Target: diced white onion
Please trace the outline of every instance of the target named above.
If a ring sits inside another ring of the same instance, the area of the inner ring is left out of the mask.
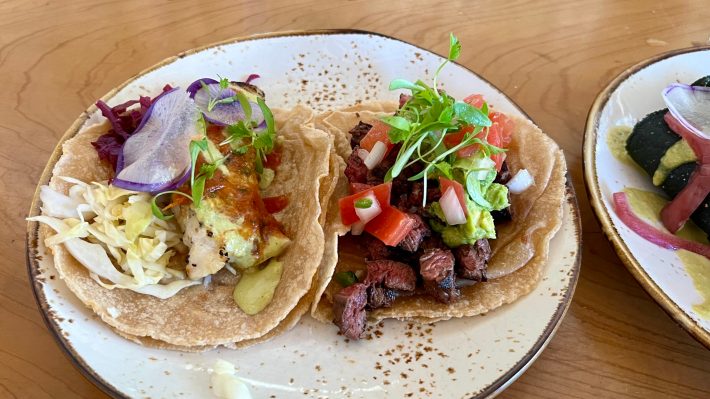
[[[383,143],[378,140],[374,145],[372,149],[364,161],[366,167],[370,170],[379,164],[384,158],[387,150],[387,146]]]
[[[382,212],[382,210],[378,201],[371,189],[366,196],[359,198],[356,202],[363,199],[370,199],[373,203],[367,208],[359,208],[355,205],[355,212],[362,223],[365,224],[374,218]]]
[[[476,161],[474,164],[474,169],[490,169],[494,167],[495,167],[496,163],[491,158],[487,157],[484,156]]]
[[[524,191],[534,184],[534,179],[526,169],[520,169],[515,175],[506,185],[511,193],[516,194],[522,193]]]
[[[358,222],[354,222],[351,226],[351,234],[354,235],[361,235],[363,232],[366,224],[360,221],[356,221]]]
[[[466,216],[453,187],[449,187],[439,201],[447,222],[450,225],[457,225],[466,223]]]
[[[357,154],[359,158],[360,158],[364,161],[366,160],[370,152],[363,148],[360,148],[357,150]]]

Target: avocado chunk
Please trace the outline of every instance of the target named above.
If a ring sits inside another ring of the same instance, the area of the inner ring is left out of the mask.
[[[432,229],[440,234],[445,245],[451,248],[454,248],[466,244],[473,244],[478,240],[484,238],[492,239],[496,238],[495,226],[491,213],[478,206],[470,199],[466,198],[467,208],[467,218],[466,223],[458,225],[452,226],[446,224],[444,215],[439,202],[434,202],[430,205],[429,212],[433,217],[429,219],[429,223]]]
[[[281,261],[272,259],[267,266],[260,270],[256,267],[250,269],[257,269],[252,272],[247,271],[243,272],[233,292],[233,298],[238,307],[248,315],[253,315],[258,313],[264,309],[272,301],[275,290],[280,281],[283,270],[283,265]]]

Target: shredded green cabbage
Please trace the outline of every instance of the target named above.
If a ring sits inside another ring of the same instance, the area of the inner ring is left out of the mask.
[[[47,247],[63,244],[74,258],[89,270],[92,278],[107,289],[120,288],[127,289],[164,299],[172,296],[183,288],[202,283],[198,281],[187,280],[184,271],[167,267],[170,259],[183,244],[181,231],[175,221],[163,221],[153,216],[150,205],[151,197],[149,193],[135,192],[96,182],[89,184],[73,178],[59,177],[72,185],[68,196],[45,186],[41,187],[42,215],[27,219],[46,224],[57,233],[44,241]]]

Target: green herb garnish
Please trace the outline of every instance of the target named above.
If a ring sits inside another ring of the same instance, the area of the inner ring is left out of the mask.
[[[254,130],[258,127],[256,122],[252,121],[253,112],[252,105],[242,91],[237,90],[235,95],[224,99],[210,98],[208,102],[207,111],[212,111],[217,105],[238,102],[244,112],[245,119],[227,127],[228,138],[219,144],[220,146],[230,144],[234,154],[245,154],[251,145],[256,150],[255,168],[258,173],[263,173],[263,164],[267,154],[273,150],[275,139],[275,123],[272,113],[261,97],[257,98],[257,102],[265,119],[266,129]],[[190,179],[191,195],[177,191],[167,191],[159,193],[152,198],[151,207],[154,215],[162,220],[169,220],[174,216],[164,214],[164,210],[157,205],[157,198],[168,193],[177,193],[190,199],[196,208],[200,206],[205,190],[206,181],[214,177],[216,171],[226,160],[228,156],[217,158],[210,149],[210,144],[206,135],[206,123],[202,114],[197,125],[199,131],[203,132],[201,139],[190,141],[189,148],[191,160],[191,168]],[[229,88],[230,83],[228,79],[220,77],[219,85],[220,91]],[[210,158],[197,167],[197,160],[200,153],[206,154],[205,158]],[[208,85],[200,81],[203,89],[210,93]]]
[[[171,214],[169,215],[164,214],[164,209],[161,209],[157,204],[157,199],[161,196],[168,194],[176,194],[184,196],[192,201],[192,197],[182,192],[178,191],[167,191],[156,194],[151,200],[151,208],[153,215],[157,217],[158,219],[166,221],[171,219],[175,216]]]
[[[341,272],[335,273],[334,277],[337,283],[343,287],[347,287],[354,284],[358,282],[358,279],[355,273],[351,271],[347,271],[345,272]]]
[[[413,82],[402,79],[395,79],[390,83],[389,90],[406,89],[411,91],[411,97],[401,108],[395,116],[383,117],[382,121],[391,127],[388,137],[392,143],[401,143],[401,147],[393,165],[386,175],[384,180],[389,181],[401,174],[404,169],[416,163],[424,164],[423,170],[408,180],[416,180],[423,179],[424,188],[423,205],[426,205],[427,183],[428,177],[433,174],[439,174],[451,178],[455,177],[453,165],[458,150],[477,143],[487,156],[504,150],[489,145],[486,140],[476,137],[482,132],[487,135],[487,129],[492,123],[488,116],[488,107],[485,103],[480,109],[463,102],[459,102],[444,92],[440,92],[437,87],[437,80],[444,66],[458,58],[461,52],[461,44],[455,36],[451,33],[448,57],[435,72],[432,87],[420,80]],[[447,135],[461,132],[465,128],[470,128],[458,144],[450,148],[445,145],[444,140]],[[464,184],[466,175],[458,179]],[[471,192],[477,192],[473,186]]]
[[[373,202],[371,198],[359,198],[361,199],[357,199],[354,203],[355,208],[366,209],[370,208],[372,206]]]
[[[248,122],[240,121],[232,125],[227,128],[229,135],[220,145],[231,144],[234,152],[240,154],[245,154],[250,145],[255,149],[256,153],[255,164],[256,162],[256,170],[260,175],[263,171],[263,161],[265,161],[266,155],[273,150],[275,139],[275,124],[272,112],[260,97],[257,98],[257,103],[260,108],[265,120],[266,126],[266,130],[255,130],[255,123],[251,120],[252,110],[251,106],[243,93],[238,92],[237,95],[239,101],[248,118]]]

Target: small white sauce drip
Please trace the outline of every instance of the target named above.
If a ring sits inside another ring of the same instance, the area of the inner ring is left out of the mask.
[[[234,364],[220,359],[218,359],[213,368],[210,381],[215,395],[219,398],[226,399],[252,399],[251,394],[246,384],[236,376],[236,372]]]

